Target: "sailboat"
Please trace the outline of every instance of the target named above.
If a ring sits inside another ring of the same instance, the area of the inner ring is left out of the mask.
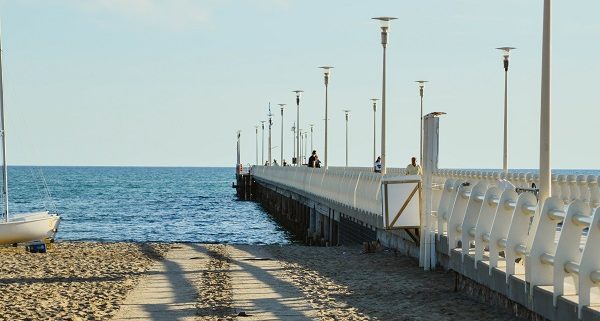
[[[2,147],[2,162],[3,180],[2,184],[3,208],[3,216],[0,222],[0,244],[8,244],[23,243],[39,241],[45,242],[53,240],[58,228],[60,216],[56,214],[52,214],[47,211],[19,214],[13,216],[9,216],[8,182],[8,172],[6,154],[6,139],[3,90],[2,51],[1,38],[0,40],[0,132]]]

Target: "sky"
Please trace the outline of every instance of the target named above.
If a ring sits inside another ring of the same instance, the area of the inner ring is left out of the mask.
[[[329,87],[329,165],[345,164],[345,127],[343,109],[349,109],[349,166],[368,166],[372,165],[373,115],[370,98],[381,98],[381,49],[379,24],[371,17],[394,16],[389,35],[387,81],[387,166],[404,167],[419,150],[419,94],[415,80],[426,79],[424,112],[441,111],[448,113],[440,119],[440,168],[500,168],[502,164],[502,141],[504,74],[501,54],[495,47],[508,46],[518,47],[511,53],[508,90],[509,118],[509,168],[538,168],[539,156],[539,130],[542,11],[543,1],[506,0],[501,2],[474,0],[373,1],[263,0],[0,0],[8,163],[15,165],[172,166],[233,166],[236,161],[236,131],[241,130],[242,163],[256,162],[255,126],[267,118],[269,102],[273,112],[273,158],[280,159],[281,118],[277,103],[287,103],[284,115],[284,159],[290,160],[292,152],[292,126],[296,119],[295,89],[305,90],[300,103],[300,128],[314,124],[313,147],[322,155],[324,142],[325,94],[321,65],[334,65]],[[600,20],[596,18],[600,2],[585,0],[574,3],[554,0],[552,38],[552,168],[600,169],[600,152],[596,145],[600,102],[597,90],[600,71]],[[381,112],[377,110],[377,148],[379,154]],[[262,158],[259,130],[259,163]]]

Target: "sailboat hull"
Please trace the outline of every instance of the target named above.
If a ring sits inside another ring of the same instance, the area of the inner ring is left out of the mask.
[[[58,229],[60,218],[60,216],[46,212],[38,212],[34,213],[30,213],[13,217],[9,222],[0,222],[0,244],[8,244],[21,243],[40,240],[53,239]]]

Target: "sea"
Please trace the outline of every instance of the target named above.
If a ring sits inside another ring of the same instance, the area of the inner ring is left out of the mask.
[[[15,214],[47,209],[58,212],[62,218],[56,240],[82,241],[183,242],[250,244],[287,244],[292,242],[292,237],[282,228],[255,202],[237,200],[232,184],[235,180],[235,168],[106,167],[47,167],[9,166],[9,212]]]
[[[232,187],[235,177],[235,168],[181,167],[53,167],[9,166],[9,212],[18,214],[41,210],[48,210],[59,213],[62,218],[56,240],[83,241],[184,242],[251,244],[287,244],[293,242],[293,237],[274,221],[257,202],[238,200]],[[553,170],[555,174],[600,175],[600,170],[567,170]],[[538,172],[530,169],[510,169],[515,172]],[[487,171],[500,171],[497,169],[476,169]]]

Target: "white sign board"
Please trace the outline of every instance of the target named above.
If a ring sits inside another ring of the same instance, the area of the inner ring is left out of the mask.
[[[421,209],[421,177],[418,175],[409,175],[407,176],[397,176],[385,177],[382,181],[382,201],[384,225],[386,229],[407,228],[416,228],[420,227]]]

